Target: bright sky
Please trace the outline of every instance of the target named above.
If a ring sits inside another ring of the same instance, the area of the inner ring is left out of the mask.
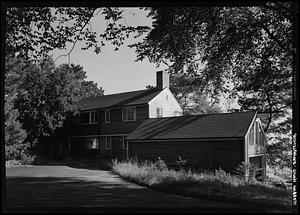
[[[74,63],[76,65],[81,65],[87,73],[87,80],[91,80],[97,83],[99,87],[103,87],[105,95],[125,92],[146,89],[146,85],[156,85],[156,71],[158,71],[166,68],[165,64],[157,68],[155,64],[151,63],[146,59],[141,62],[135,62],[136,56],[135,49],[126,47],[128,45],[142,40],[142,37],[137,39],[130,37],[118,51],[114,51],[114,47],[108,41],[101,51],[98,55],[92,50],[81,50],[82,44],[78,42],[71,54],[70,63]],[[152,20],[146,16],[149,12],[132,7],[130,8],[122,8],[125,12],[122,20],[123,24],[132,26],[141,25],[145,25],[152,26]],[[106,22],[104,16],[100,13],[91,20],[92,26],[92,30],[101,33],[105,30]],[[68,53],[71,48],[71,43],[67,50],[58,50],[52,53],[54,59],[61,55]],[[68,63],[68,57],[61,57],[56,62],[57,65],[64,63]],[[227,105],[226,98],[222,97],[220,99],[221,107],[225,110]],[[230,104],[231,108],[237,108],[236,101],[235,104]]]
[[[135,62],[136,56],[135,49],[126,46],[142,39],[129,38],[120,49],[119,51],[114,51],[114,47],[108,41],[101,51],[98,55],[92,50],[81,50],[82,45],[79,42],[75,47],[71,54],[70,63],[78,64],[82,66],[87,73],[87,80],[91,80],[97,83],[99,87],[103,87],[105,95],[110,94],[145,89],[146,85],[156,85],[156,71],[160,70],[165,67],[157,68],[155,64],[151,63],[146,59],[141,62]],[[137,8],[123,8],[125,11],[123,18],[123,24],[130,25],[145,25],[152,26],[152,20],[146,17],[148,12]],[[103,15],[100,13],[91,20],[93,32],[94,31],[101,33],[104,31],[106,23]],[[53,59],[56,59],[59,55],[66,54],[70,49],[70,45],[67,50],[62,50],[53,52]],[[68,57],[61,57],[56,61],[56,65],[68,62]]]

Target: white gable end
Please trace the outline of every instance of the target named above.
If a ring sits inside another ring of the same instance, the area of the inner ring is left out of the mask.
[[[182,115],[182,109],[168,87],[167,87],[163,90],[149,102],[148,101],[149,107],[149,118],[167,117],[180,116]]]

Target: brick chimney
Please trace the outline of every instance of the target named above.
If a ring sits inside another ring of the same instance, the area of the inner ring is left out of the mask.
[[[157,81],[156,87],[159,89],[165,89],[163,88],[169,87],[169,74],[167,72],[163,71],[157,71],[156,76],[156,83]]]

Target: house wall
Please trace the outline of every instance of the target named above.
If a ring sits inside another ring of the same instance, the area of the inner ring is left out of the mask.
[[[188,165],[189,165],[197,169],[199,168],[208,169],[217,169],[220,167],[225,170],[229,171],[233,171],[244,159],[244,140],[235,139],[237,140],[232,140],[196,141],[179,141],[139,142],[129,142],[129,157],[136,157],[140,160],[155,160],[159,157],[167,162],[167,163],[172,164],[179,160],[178,155],[183,159],[188,159]]]
[[[166,88],[162,91],[154,98],[149,102],[149,118],[157,118],[157,108],[161,108],[163,109],[163,113],[162,117],[168,117],[177,116],[181,116],[182,114],[182,110],[176,99],[171,92],[169,88]]]
[[[136,121],[132,121],[126,122],[122,121],[122,108],[110,109],[110,121],[109,123],[105,123],[104,118],[105,120],[105,110],[100,110],[100,135],[119,134],[129,134],[135,130],[139,125],[147,119],[149,115],[148,106],[149,105],[145,105],[141,106],[136,106]]]

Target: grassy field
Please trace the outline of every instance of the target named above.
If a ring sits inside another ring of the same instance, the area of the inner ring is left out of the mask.
[[[291,199],[292,195],[290,189],[284,189],[276,187],[269,183],[265,183],[259,182],[253,179],[247,181],[240,177],[229,174],[222,170],[218,170],[214,172],[208,172],[196,173],[182,169],[178,171],[172,169],[168,169],[162,160],[155,162],[151,162],[147,161],[142,163],[135,161],[123,162],[113,161],[112,170],[119,175],[128,180],[145,186],[166,192],[194,197],[219,200],[240,202],[246,204],[259,205],[265,207],[272,207],[284,209],[290,209],[291,205]]]

